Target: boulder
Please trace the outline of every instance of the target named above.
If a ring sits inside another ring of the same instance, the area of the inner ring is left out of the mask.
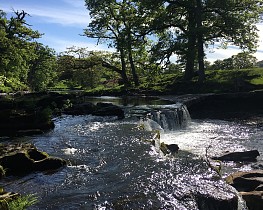
[[[18,153],[7,155],[3,157],[0,158],[0,163],[2,166],[6,171],[6,175],[24,175],[33,171],[33,168],[34,160],[27,156],[26,152],[18,152]]]
[[[47,155],[47,154],[36,149],[33,145],[29,144],[23,145],[1,145],[0,148],[1,155],[0,158],[0,165],[4,170],[6,176],[13,175],[17,176],[24,175],[32,172],[37,171],[56,170],[66,165],[66,161],[59,158],[51,157]]]
[[[244,200],[245,200],[249,210],[259,210],[263,209],[263,170],[251,170],[253,171],[243,172],[237,172],[230,175],[226,178],[227,183],[228,183],[237,189]]]
[[[258,151],[259,150],[249,150],[251,151],[237,152],[227,153],[227,154],[217,157],[213,157],[211,158],[215,160],[228,161],[256,161],[257,157],[258,156],[260,155]]]
[[[62,159],[53,157],[50,157],[40,160],[34,162],[34,168],[32,168],[36,171],[45,171],[56,170],[66,165],[66,161]]]

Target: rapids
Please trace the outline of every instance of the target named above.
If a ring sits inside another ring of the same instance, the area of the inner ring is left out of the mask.
[[[42,135],[9,139],[1,139],[1,142],[11,142],[33,143],[38,148],[52,155],[69,160],[69,166],[59,171],[47,173],[36,173],[23,177],[9,177],[0,181],[0,185],[9,191],[14,191],[24,194],[34,194],[39,197],[39,202],[28,209],[125,209],[172,209],[201,210],[210,208],[204,201],[208,196],[214,199],[231,199],[236,196],[236,191],[221,180],[214,171],[209,168],[204,160],[209,156],[213,156],[228,151],[234,151],[246,149],[258,149],[261,154],[263,153],[261,142],[263,135],[263,128],[252,125],[245,125],[233,122],[214,120],[195,120],[188,117],[186,106],[183,112],[177,110],[182,105],[156,106],[148,106],[137,104],[125,104],[127,118],[120,120],[114,117],[98,117],[89,115],[83,116],[72,116],[64,115],[55,119],[55,129]],[[155,132],[142,129],[141,122],[151,128],[149,122],[153,121],[158,124],[161,131],[160,142],[179,144],[180,152],[174,157],[167,157],[158,152],[148,141],[152,139]],[[256,163],[246,164],[229,163],[223,166],[222,173],[223,177],[238,169],[248,170]],[[176,119],[170,118],[182,114],[180,122]],[[139,120],[137,116],[143,116],[148,113],[146,118]],[[263,160],[260,156],[257,165],[263,164]],[[239,209],[246,209],[240,203]]]

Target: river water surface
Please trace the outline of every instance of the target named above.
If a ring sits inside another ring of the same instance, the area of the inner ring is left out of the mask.
[[[209,169],[204,160],[208,156],[215,156],[228,151],[239,151],[251,149],[257,149],[263,154],[262,140],[263,134],[263,128],[255,125],[246,125],[233,122],[214,120],[190,120],[187,125],[171,131],[161,131],[160,140],[167,143],[175,143],[179,145],[181,151],[174,157],[166,157],[147,141],[153,138],[154,132],[142,129],[140,120],[133,117],[128,119],[120,120],[114,117],[80,116],[71,116],[65,115],[55,119],[55,129],[42,135],[12,139],[13,142],[32,143],[40,150],[46,151],[50,155],[60,157],[68,160],[69,166],[55,172],[36,173],[23,177],[11,177],[1,180],[0,184],[8,191],[13,191],[25,194],[34,194],[39,198],[39,202],[28,209],[144,209],[200,209],[200,205],[196,201],[195,195],[210,193],[219,198],[231,196],[233,189],[224,184],[222,180],[217,180],[215,172]],[[236,170],[250,170],[256,163],[228,163],[223,166],[222,173],[223,177]],[[263,165],[263,158],[259,157],[256,167]]]

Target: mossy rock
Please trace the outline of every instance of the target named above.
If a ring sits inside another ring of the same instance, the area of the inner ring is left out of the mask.
[[[0,145],[0,163],[6,176],[13,175],[18,176],[25,175],[32,172],[37,171],[55,170],[60,168],[66,165],[66,161],[59,158],[51,157],[47,154],[36,149],[32,144],[28,144],[22,145]]]

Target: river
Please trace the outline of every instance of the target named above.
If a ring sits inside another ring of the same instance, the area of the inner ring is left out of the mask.
[[[261,143],[263,135],[263,127],[252,124],[243,124],[236,122],[209,119],[201,120],[189,119],[186,125],[170,130],[162,130],[160,140],[167,143],[175,143],[179,145],[180,150],[174,157],[166,157],[147,141],[153,138],[154,132],[143,129],[141,125],[142,121],[132,116],[119,121],[116,117],[101,117],[88,115],[84,116],[74,116],[64,115],[54,119],[55,129],[42,135],[0,140],[5,142],[33,143],[38,148],[53,156],[64,158],[69,161],[69,166],[55,172],[35,173],[22,177],[9,177],[0,181],[0,185],[8,191],[13,191],[25,194],[35,194],[39,199],[38,203],[28,209],[34,210],[39,209],[132,209],[189,209],[193,210],[201,209],[200,204],[196,199],[196,195],[210,194],[218,198],[232,197],[233,189],[226,185],[223,181],[218,179],[215,172],[209,168],[204,160],[208,157],[215,156],[227,151],[238,151],[256,149],[263,155],[263,147]],[[263,164],[263,160],[260,156],[257,163],[230,163],[223,165],[221,173],[223,177],[237,170],[248,170]],[[124,104],[129,110],[140,107],[146,108],[140,104]],[[242,205],[239,209],[243,209]]]

